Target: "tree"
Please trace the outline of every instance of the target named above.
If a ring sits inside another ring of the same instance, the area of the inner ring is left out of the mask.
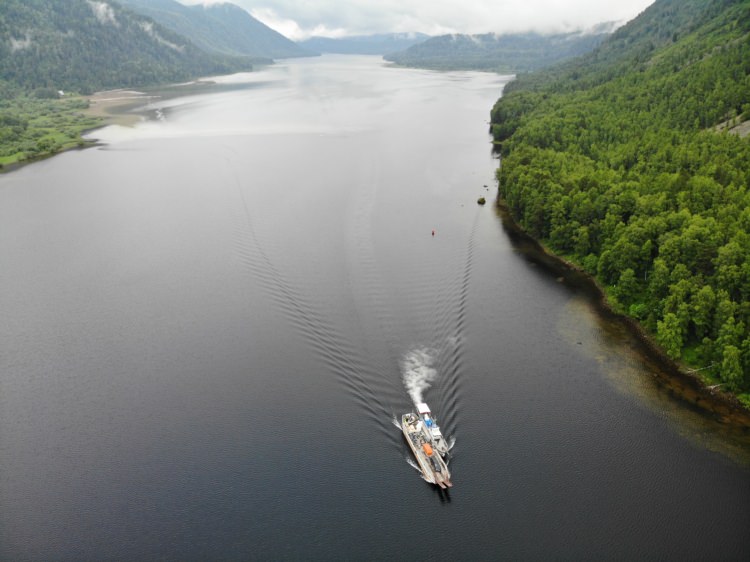
[[[657,340],[664,349],[668,356],[675,359],[680,357],[683,343],[682,325],[675,313],[667,313],[662,321],[657,321]]]
[[[712,318],[715,306],[716,300],[715,294],[711,286],[705,284],[698,292],[694,293],[692,300],[692,323],[696,338],[701,341],[709,331],[712,323]]]
[[[621,274],[617,284],[615,293],[618,299],[624,304],[632,304],[636,299],[639,292],[639,284],[635,276],[633,269],[627,268]]]
[[[737,392],[743,387],[744,377],[742,367],[740,350],[736,347],[732,345],[727,345],[722,349],[721,372],[721,378],[726,384],[730,391]]]

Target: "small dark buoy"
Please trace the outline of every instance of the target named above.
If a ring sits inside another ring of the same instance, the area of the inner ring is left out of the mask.
[[[481,205],[485,205],[486,201],[484,197],[480,197],[477,201],[478,204]]]
[[[433,238],[435,235],[435,231],[433,228],[432,233]]]

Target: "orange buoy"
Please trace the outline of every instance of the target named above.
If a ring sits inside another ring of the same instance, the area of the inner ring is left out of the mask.
[[[430,444],[428,443],[424,443],[423,445],[423,449],[427,456],[432,456],[433,452],[433,450]]]

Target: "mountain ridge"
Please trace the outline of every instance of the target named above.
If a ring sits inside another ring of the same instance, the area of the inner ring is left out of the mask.
[[[383,55],[405,49],[426,40],[430,36],[419,33],[385,33],[381,34],[359,35],[339,38],[313,37],[298,43],[304,47],[322,53],[350,54]]]
[[[404,66],[442,70],[478,70],[499,72],[508,74],[534,71],[565,59],[574,57],[593,49],[601,43],[608,33],[600,31],[586,34],[575,32],[556,34],[543,34],[534,32],[505,34],[488,33],[475,35],[456,34],[433,37],[400,52],[388,54],[386,60]]]
[[[0,5],[0,76],[5,81],[25,89],[48,88],[86,92],[109,88],[130,87],[181,81],[213,74],[223,74],[253,68],[250,59],[205,53],[185,38],[143,16],[134,13],[117,3],[103,0],[68,0],[64,3],[53,0],[4,0]]]
[[[242,8],[229,2],[206,5],[201,4],[186,6],[174,0],[117,0],[121,4],[142,15],[148,16],[163,26],[190,39],[199,47],[206,51],[235,56],[249,56],[267,62],[272,59],[293,57],[312,56],[316,54],[305,49],[259,21]]]

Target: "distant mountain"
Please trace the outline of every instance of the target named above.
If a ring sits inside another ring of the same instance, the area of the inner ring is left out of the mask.
[[[673,43],[678,39],[690,33],[713,15],[724,4],[734,4],[735,0],[686,0],[682,2],[678,0],[662,1],[658,0],[649,7],[645,17],[637,17],[612,33],[599,47],[579,58],[572,59],[540,73],[525,75],[507,85],[503,92],[509,92],[519,88],[532,89],[548,86],[551,81],[558,80],[566,81],[566,88],[574,83],[577,88],[584,88],[609,80],[632,70],[633,61],[643,61],[650,58],[653,51]]]
[[[249,59],[205,53],[181,36],[114,3],[101,0],[1,0],[0,5],[0,79],[27,89],[50,88],[85,92],[114,87],[129,87],[180,81],[207,75],[228,73],[252,68]]]
[[[408,34],[404,33],[392,33],[390,34],[379,34],[338,38],[314,37],[298,43],[307,49],[318,52],[325,53],[383,55],[403,50],[426,40],[430,36],[419,33]]]
[[[186,6],[174,0],[117,0],[122,4],[137,12],[150,18],[167,28],[187,37],[199,47],[207,51],[225,54],[250,56],[260,59],[268,59],[310,56],[316,54],[303,48],[254,18],[245,10],[231,3]]]
[[[572,33],[549,35],[534,33],[513,34],[449,35],[434,37],[400,52],[390,54],[383,58],[401,65],[414,67],[451,70],[456,69],[484,70],[510,73],[516,73],[532,71],[591,51],[599,45],[609,34],[598,29],[588,33]]]

